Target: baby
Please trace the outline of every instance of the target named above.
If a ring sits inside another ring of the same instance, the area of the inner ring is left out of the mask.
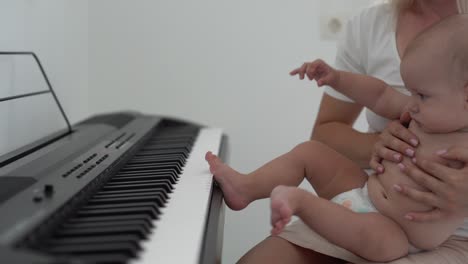
[[[369,260],[381,262],[390,261],[406,255],[412,247],[422,250],[430,250],[444,242],[464,221],[463,215],[451,215],[436,221],[425,223],[412,222],[403,217],[407,211],[424,211],[433,209],[413,201],[395,191],[395,184],[406,184],[424,190],[400,171],[409,162],[413,162],[407,157],[399,164],[383,161],[384,173],[367,176],[358,165],[320,142],[308,140],[249,174],[241,174],[225,164],[209,151],[206,156],[211,171],[222,188],[227,205],[234,210],[240,210],[256,199],[271,197],[271,213],[272,235],[279,234],[294,214],[312,229],[333,243]],[[401,75],[407,89],[411,92],[411,96],[400,93],[380,80],[367,76],[336,70],[319,60],[306,64],[290,73],[316,80],[319,86],[328,85],[367,107],[376,113],[389,119],[398,119],[403,111],[409,111],[412,118],[409,129],[421,140],[414,157],[419,160],[433,160],[458,169],[463,165],[440,158],[436,153],[455,144],[468,146],[468,63],[468,15],[456,15],[443,20],[422,33],[409,45],[401,61]],[[297,187],[305,177],[312,184],[318,196]]]

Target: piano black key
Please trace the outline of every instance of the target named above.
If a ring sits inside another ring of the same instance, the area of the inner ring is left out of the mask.
[[[178,179],[179,175],[173,170],[169,169],[161,170],[156,169],[154,170],[150,170],[133,172],[131,171],[125,172],[121,172],[117,174],[110,179],[110,181],[117,180],[122,177],[144,176],[151,176],[155,177],[169,175],[174,179]]]
[[[101,254],[83,253],[79,255],[79,258],[88,263],[110,264],[124,264],[128,262],[129,256],[122,253],[115,252],[117,253],[110,253],[106,254],[102,253]]]
[[[184,142],[188,144],[192,143],[194,140],[195,139],[191,136],[185,137],[175,136],[177,137],[168,137],[164,138],[160,137],[153,138],[153,139],[148,141],[147,145],[151,145],[160,142]]]
[[[148,161],[146,162],[135,162],[129,163],[126,167],[127,169],[131,169],[135,167],[140,168],[142,168],[141,167],[150,169],[155,167],[159,168],[163,165],[163,168],[170,168],[168,167],[176,168],[180,171],[184,165],[183,162],[175,161],[160,161],[162,162],[156,161]]]
[[[132,184],[112,185],[107,185],[103,187],[103,191],[110,191],[129,190],[155,188],[160,188],[164,189],[167,193],[170,193],[173,188],[167,181],[163,181],[165,182],[146,184]]]
[[[88,201],[89,206],[90,205],[99,204],[105,204],[114,203],[119,204],[137,202],[151,202],[155,203],[160,207],[164,207],[164,203],[165,199],[164,198],[161,194],[157,194],[143,195],[134,194],[132,195],[119,196],[117,197],[97,198],[95,197]]]
[[[115,209],[120,208],[124,209],[125,208],[146,207],[150,207],[157,211],[158,213],[160,212],[159,207],[157,204],[150,202],[135,202],[131,203],[119,203],[115,204],[110,203],[104,204],[97,204],[89,205],[89,204],[83,207],[82,206],[82,210],[86,210]]]
[[[147,146],[142,150],[155,150],[170,149],[172,150],[177,149],[182,150],[189,151],[190,146],[186,146],[188,145],[185,143],[168,143],[160,142],[160,143],[149,145],[151,146]]]
[[[172,154],[180,154],[184,156],[186,158],[188,158],[189,154],[189,151],[172,150],[168,149],[166,150],[149,150],[147,151],[143,150],[139,152],[136,156],[138,157],[147,156],[163,155]]]
[[[137,191],[133,190],[104,190],[100,191],[95,195],[96,197],[102,195],[111,195],[128,194],[133,195],[131,194],[140,193],[148,193],[146,194],[155,193],[161,193],[164,197],[166,200],[168,197],[168,193],[165,188],[146,188],[144,189],[138,189]]]
[[[71,223],[69,222],[62,224],[61,228],[86,228],[91,227],[89,228],[104,227],[129,226],[132,225],[139,226],[143,227],[148,233],[153,226],[154,225],[143,220],[134,220],[118,221],[114,221],[110,220],[112,221],[107,221],[91,222]]]
[[[146,237],[148,233],[143,227],[132,225],[134,226],[120,226],[102,227],[98,227],[92,228],[94,227],[80,228],[64,228],[58,231],[54,236],[58,238],[69,237],[93,236],[97,237],[101,235],[107,235],[128,234],[132,234],[137,236],[141,239]]]
[[[111,221],[118,221],[135,220],[139,220],[144,221],[151,225],[152,221],[152,218],[146,214],[133,214],[129,215],[123,215],[101,216],[96,216],[86,217],[80,216],[68,219],[67,222],[70,223],[80,223],[97,222],[104,221],[102,222]]]
[[[150,165],[140,165],[124,167],[121,171],[124,172],[130,171],[134,172],[150,170],[157,169],[155,170],[164,169],[171,169],[177,172],[178,173],[179,173],[183,170],[181,168],[172,164],[154,164]]]
[[[141,180],[137,181],[132,179],[133,180],[125,181],[109,181],[107,184],[107,186],[118,186],[123,185],[142,184],[149,184],[147,185],[154,184],[163,184],[167,183],[168,185],[172,187],[172,184],[170,180],[168,179],[157,179]]]
[[[49,252],[57,254],[63,254],[96,253],[117,253],[124,254],[127,258],[136,256],[137,249],[139,248],[133,244],[135,243],[123,242],[109,242],[111,243],[91,244],[69,245],[56,245],[50,247]]]
[[[159,211],[149,206],[145,206],[143,207],[124,208],[112,209],[107,209],[85,210],[79,210],[77,214],[79,216],[87,217],[92,216],[99,216],[120,215],[142,214],[146,214],[154,219],[156,219],[159,213]]]
[[[155,163],[172,162],[177,162],[180,166],[183,165],[184,159],[183,159],[180,157],[173,157],[167,156],[164,156],[160,157],[138,157],[131,159],[128,163],[128,165],[139,164]]]
[[[164,201],[168,198],[167,193],[164,189],[160,188],[158,189],[148,189],[142,190],[142,189],[132,192],[127,192],[131,190],[117,191],[102,191],[95,195],[88,201],[91,201],[95,199],[118,199],[122,198],[123,199],[133,197],[141,197],[157,195],[159,197]]]
[[[171,162],[176,162],[180,165],[178,166],[183,166],[185,163],[185,159],[183,158],[163,158],[165,159],[160,158],[156,158],[150,157],[152,158],[146,157],[143,157],[139,158],[135,158],[128,162],[131,164],[143,164],[152,163]]]
[[[178,178],[177,178],[172,175],[164,175],[147,174],[149,175],[144,175],[126,176],[114,177],[108,182],[118,182],[135,181],[133,182],[144,181],[154,179],[164,179],[168,180],[171,184],[175,184],[176,183]]]
[[[194,139],[194,134],[196,134],[196,132],[192,131],[187,131],[183,133],[180,133],[175,131],[171,131],[167,130],[167,132],[162,132],[162,133],[158,131],[153,139],[149,141],[150,143],[157,140],[164,140],[189,139]]]
[[[135,246],[139,248],[141,246],[136,242],[140,239],[139,236],[131,234],[117,234],[113,235],[109,235],[89,236],[76,236],[70,237],[52,238],[47,241],[47,246],[56,245],[63,245],[84,244],[108,243],[119,242],[130,242],[135,244]]]

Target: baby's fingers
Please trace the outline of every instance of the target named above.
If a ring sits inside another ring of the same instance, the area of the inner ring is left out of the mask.
[[[316,78],[317,73],[317,69],[316,65],[315,65],[312,64],[308,66],[306,70],[306,74],[309,80],[314,80],[315,76]]]
[[[384,168],[381,163],[381,159],[377,156],[376,155],[372,155],[371,159],[369,164],[371,168],[377,172],[379,174],[384,172]]]
[[[332,80],[332,78],[333,78],[331,74],[327,74],[317,80],[317,84],[319,87],[325,85],[330,84]]]
[[[299,74],[299,79],[302,80],[304,79],[304,77],[307,67],[307,63],[304,63],[302,66],[290,72],[290,75],[294,75]]]
[[[273,235],[277,235],[280,234],[283,230],[285,225],[281,222],[283,221],[278,221],[278,223],[277,221],[271,231],[272,236]]]
[[[289,73],[291,76],[293,76],[299,73],[301,68],[297,68],[293,70]]]

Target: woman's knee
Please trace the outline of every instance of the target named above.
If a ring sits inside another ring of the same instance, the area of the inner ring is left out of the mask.
[[[272,264],[277,263],[306,264],[312,264],[345,263],[340,260],[321,254],[311,250],[300,247],[278,236],[272,236],[268,237],[246,253],[238,262],[242,264],[257,263],[267,263]]]
[[[369,260],[377,262],[388,262],[402,257],[408,254],[409,243],[404,232],[390,219],[385,219],[382,215],[375,214],[376,216],[375,220],[371,218],[368,225],[364,225],[361,227],[360,238],[360,242],[356,244],[356,248],[352,250],[357,254]],[[376,227],[375,223],[382,223]],[[372,226],[375,228],[368,228]]]

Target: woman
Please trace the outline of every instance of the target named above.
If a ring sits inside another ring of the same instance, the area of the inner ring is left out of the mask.
[[[402,92],[405,92],[399,71],[400,58],[409,42],[421,31],[443,18],[461,12],[467,12],[468,5],[466,0],[408,0],[382,4],[367,8],[349,21],[343,40],[339,43],[335,67],[345,70],[357,72],[374,76],[383,80]],[[362,133],[351,128],[363,108],[333,90],[328,89],[322,99],[318,116],[313,131],[312,138],[323,142],[358,163],[364,168],[368,168],[371,159],[371,167],[378,172],[383,169],[378,165],[382,158],[397,161],[401,161],[401,155],[413,156],[418,139],[396,120],[387,126],[387,121],[368,111],[366,112],[370,128],[370,133]],[[431,212],[422,213],[412,212],[408,213],[407,218],[414,221],[428,221],[442,215],[444,211],[455,210],[463,210],[468,217],[468,197],[464,194],[468,193],[468,169],[454,170],[435,164],[427,164],[422,161],[417,161],[416,165],[406,167],[406,173],[417,182],[427,187],[433,193],[421,193],[403,186],[396,186],[403,193],[416,200],[438,208]],[[243,256],[238,263],[335,263],[360,262],[348,255],[347,262],[333,257],[346,254],[305,229],[303,224],[296,222],[278,237],[268,237]],[[468,240],[458,237],[449,241],[437,252],[414,254],[391,263],[448,263],[468,263]],[[468,150],[455,148],[440,152],[447,158],[454,158],[464,162],[468,161]],[[402,117],[402,121],[406,121],[407,117]]]

